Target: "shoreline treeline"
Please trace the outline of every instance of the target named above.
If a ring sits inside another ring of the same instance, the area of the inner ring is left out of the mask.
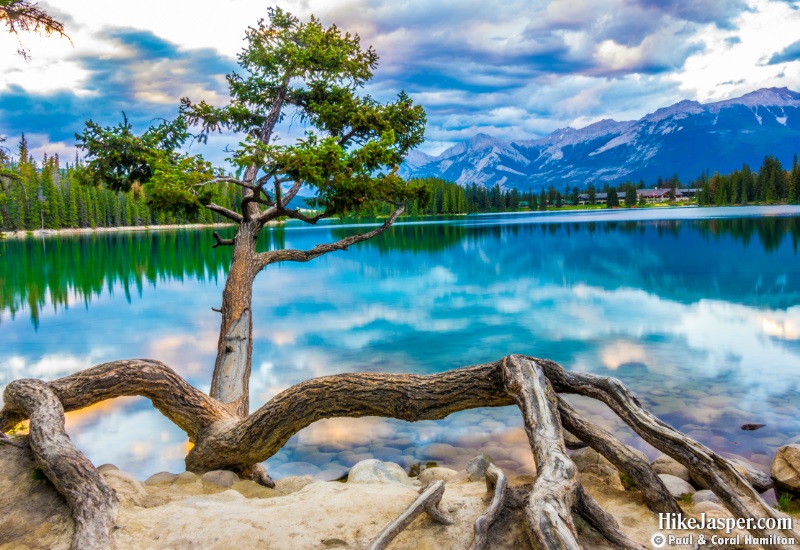
[[[20,141],[16,157],[12,159],[7,150],[0,147],[0,230],[20,230],[86,228],[166,225],[196,223],[219,223],[229,221],[206,209],[202,209],[194,219],[184,213],[158,212],[151,208],[144,193],[137,187],[126,193],[118,192],[99,186],[85,183],[85,168],[76,156],[75,163],[62,165],[58,155],[46,156],[38,163],[30,154],[24,134]],[[236,208],[241,198],[241,191],[232,184],[220,184],[218,200],[226,208]]]

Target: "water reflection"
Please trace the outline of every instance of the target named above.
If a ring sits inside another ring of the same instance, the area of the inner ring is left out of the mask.
[[[543,215],[462,217],[440,222],[418,220],[397,226],[379,238],[308,264],[271,266],[256,281],[254,308],[255,339],[251,402],[258,405],[301,379],[341,372],[370,371],[427,373],[487,361],[514,352],[553,358],[569,368],[617,376],[634,389],[648,407],[676,427],[720,451],[740,454],[765,466],[778,446],[800,433],[797,374],[800,370],[800,264],[796,250],[800,221],[797,208],[787,216],[716,219],[628,220],[598,215],[572,217]],[[210,308],[218,305],[228,249],[210,249],[210,231],[109,235],[40,240],[1,243],[0,386],[23,376],[53,378],[106,360],[145,356],[164,360],[201,389],[208,389],[220,318]],[[458,468],[479,450],[487,450],[507,468],[525,471],[532,467],[517,412],[512,408],[460,412],[442,421],[411,424],[387,419],[333,419],[317,423],[299,434],[267,464],[278,475],[309,473],[327,479],[336,478],[357,460],[373,456],[407,465],[432,459]],[[142,399],[117,400],[105,407],[70,415],[69,430],[96,463],[111,461],[141,476],[181,468],[186,439]],[[269,232],[261,245],[306,248],[359,230],[351,224],[332,224],[306,230],[291,225]],[[602,405],[579,398],[574,405],[630,443],[654,455]],[[741,432],[738,426],[751,421],[768,425],[758,432]],[[698,217],[700,209],[682,210],[688,217]]]

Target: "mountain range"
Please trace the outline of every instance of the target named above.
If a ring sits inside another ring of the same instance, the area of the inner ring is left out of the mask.
[[[465,185],[475,183],[489,187],[498,184],[503,188],[534,189],[555,185],[560,191],[564,186],[584,188],[591,183],[597,184],[644,180],[650,187],[660,175],[666,178],[677,173],[684,185],[706,171],[728,173],[747,163],[756,171],[766,155],[776,156],[788,169],[795,154],[800,152],[800,93],[784,88],[765,88],[728,100],[704,104],[686,100],[658,110],[635,121],[603,120],[579,129],[569,127],[558,130],[543,138],[508,142],[485,134],[479,134],[434,156],[412,150],[401,167],[403,177],[439,177]]]

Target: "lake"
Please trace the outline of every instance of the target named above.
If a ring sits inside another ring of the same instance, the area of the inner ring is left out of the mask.
[[[667,422],[721,453],[735,453],[766,467],[778,447],[800,435],[800,207],[685,208],[463,216],[446,219],[405,220],[376,239],[307,263],[271,265],[256,279],[254,294],[254,353],[250,406],[255,408],[290,385],[315,376],[354,371],[430,373],[494,360],[513,352],[554,359],[569,369],[618,377],[636,393],[644,405]],[[144,356],[164,361],[201,390],[208,391],[216,348],[221,290],[231,250],[211,248],[211,229],[83,235],[0,241],[0,388],[19,377],[51,379],[109,360]],[[405,467],[429,460],[459,468],[480,450],[488,451],[503,468],[523,473],[531,470],[532,460],[516,409],[508,407],[460,412],[444,420],[413,423],[375,418],[322,420],[299,433],[266,464],[273,477],[308,473],[322,479],[338,479],[354,462],[371,457],[398,462]],[[66,415],[69,434],[95,464],[111,462],[143,479],[157,471],[183,472],[187,437],[140,398],[124,398]],[[259,246],[307,248],[363,230],[358,224],[337,222],[310,228],[291,223],[265,231]],[[660,454],[637,438],[603,406],[585,399],[569,399],[579,410],[652,458]],[[741,431],[744,423],[765,423],[759,431]]]

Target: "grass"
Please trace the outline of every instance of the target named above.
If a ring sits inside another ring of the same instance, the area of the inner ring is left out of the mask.
[[[636,483],[628,475],[624,473],[619,473],[619,477],[625,491],[639,491],[640,489]]]
[[[794,500],[794,497],[790,494],[786,493],[782,493],[774,506],[775,509],[782,512],[790,514],[800,514],[800,502]]]

